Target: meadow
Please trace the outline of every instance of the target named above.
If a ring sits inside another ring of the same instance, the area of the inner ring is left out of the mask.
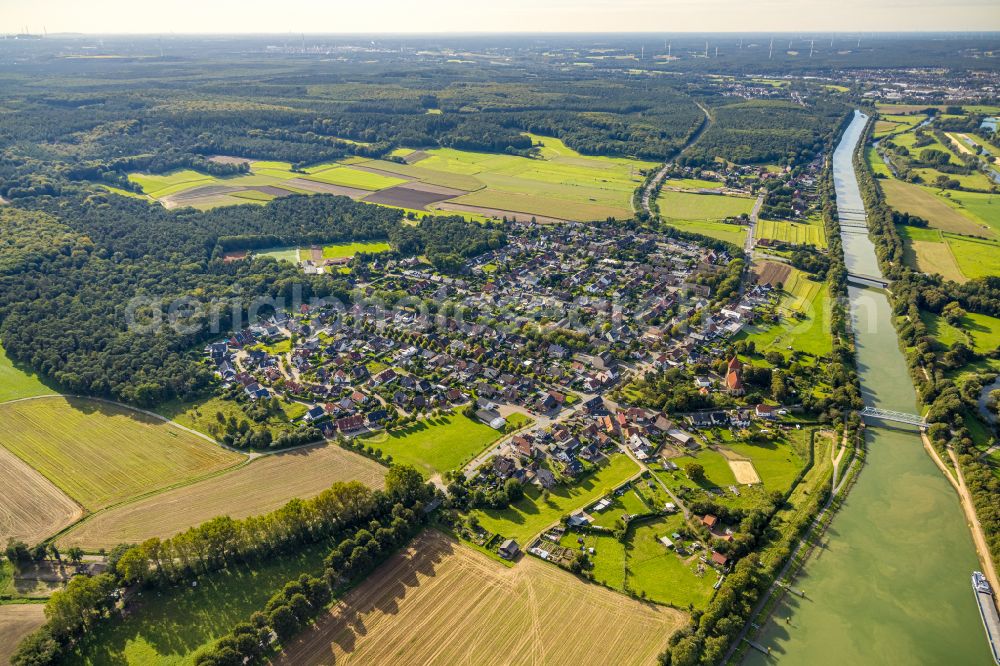
[[[718,221],[730,217],[751,213],[755,200],[747,197],[679,192],[667,190],[661,192],[658,200],[661,216],[668,221],[677,220],[693,221],[706,220]]]
[[[393,461],[412,465],[428,477],[461,467],[479,453],[502,436],[500,432],[486,425],[459,414],[423,419],[405,428],[376,434],[363,440],[365,445],[381,449],[384,455],[391,455]]]
[[[227,468],[240,463],[245,456],[227,451],[199,437],[160,420],[128,408],[88,399],[51,397],[0,405],[0,444],[40,473],[86,509],[92,511],[129,498]]]
[[[687,561],[659,541],[660,536],[669,536],[684,524],[682,515],[675,515],[668,518],[641,523],[632,529],[626,547],[626,585],[628,590],[654,602],[667,603],[682,608],[691,605],[696,608],[704,608],[713,594],[713,586],[719,576],[709,567],[700,577],[696,572],[697,558]]]
[[[263,203],[275,197],[298,193],[323,193],[338,194],[419,214],[438,209],[481,220],[485,211],[494,216],[537,216],[554,220],[590,221],[611,217],[626,218],[632,215],[631,200],[633,191],[643,180],[642,171],[653,167],[654,163],[622,158],[583,156],[555,138],[530,135],[538,146],[537,157],[529,158],[511,155],[437,148],[424,151],[398,150],[393,154],[406,162],[354,157],[293,172],[289,163],[250,161],[251,173],[219,178],[188,169],[155,175],[135,173],[129,176],[150,197],[169,207],[190,205],[200,209],[245,203]],[[413,206],[390,197],[389,204],[379,200],[378,193],[400,187],[401,196],[413,199]]]
[[[784,315],[779,323],[769,326],[755,324],[746,328],[740,335],[739,339],[754,341],[757,354],[765,354],[771,351],[777,351],[787,356],[790,352],[788,346],[800,352],[823,357],[832,351],[832,342],[828,332],[829,320],[827,287],[823,284],[802,280],[792,285],[798,292],[783,295],[778,311]]]
[[[317,575],[323,571],[323,560],[330,546],[324,542],[300,549],[296,554],[287,554],[251,565],[238,565],[198,576],[198,586],[186,585],[144,590],[126,619],[116,615],[91,631],[71,656],[71,663],[93,666],[109,666],[113,664],[138,664],[153,666],[186,666],[194,664],[198,652],[229,632],[234,624],[245,621],[287,582],[303,573]]]
[[[41,377],[34,372],[15,364],[5,353],[1,344],[0,347],[0,403],[17,399],[49,394],[58,392],[49,381]]]
[[[60,537],[58,543],[61,549],[75,545],[91,551],[125,542],[138,543],[152,537],[166,538],[221,514],[237,519],[268,513],[294,498],[309,499],[339,481],[359,481],[371,487],[381,488],[386,468],[364,457],[331,444],[261,456],[247,464],[200,481],[117,506],[95,514]]]
[[[684,231],[700,234],[707,237],[731,243],[740,247],[745,244],[747,233],[747,226],[738,224],[728,224],[723,222],[711,221],[667,220],[667,224]]]
[[[759,220],[755,230],[755,237],[762,239],[770,239],[794,245],[810,245],[820,248],[826,248],[827,244],[824,229],[821,225],[797,222]]]
[[[483,529],[517,540],[520,544],[525,544],[547,527],[559,521],[563,515],[584,507],[601,497],[610,494],[612,490],[639,472],[639,467],[624,454],[615,454],[599,469],[568,486],[557,485],[550,490],[546,498],[534,486],[525,489],[525,497],[504,510],[484,509],[473,512]]]
[[[893,209],[915,215],[927,220],[931,228],[966,235],[994,236],[988,224],[984,222],[978,222],[963,214],[948,198],[937,195],[929,188],[896,180],[879,180],[887,202]],[[974,193],[956,192],[952,196],[964,198]],[[979,206],[978,200],[970,197],[969,201],[975,201],[974,206]],[[1000,211],[995,215],[1000,219]],[[995,207],[1000,210],[1000,203]]]
[[[427,531],[412,542],[409,548],[391,558],[308,629],[275,660],[277,665],[358,664],[472,663],[490,666],[511,663],[512,655],[528,655],[532,663],[650,664],[665,646],[667,637],[687,621],[685,613],[634,600],[598,585],[589,584],[556,567],[527,556],[514,568],[503,567],[484,555],[464,547],[434,531]]]
[[[910,267],[922,272],[930,274],[936,273],[947,279],[965,283],[968,279],[963,273],[950,246],[945,240],[941,232],[935,229],[926,229],[897,225],[897,230],[903,243],[904,261]]]

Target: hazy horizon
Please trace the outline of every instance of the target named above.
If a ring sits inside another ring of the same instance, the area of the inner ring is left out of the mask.
[[[93,0],[84,4],[73,0],[41,0],[6,8],[0,23],[0,34],[23,32],[152,35],[171,34],[353,34],[656,33],[917,32],[988,32],[1000,30],[1000,4],[995,0],[961,0],[948,6],[935,0],[844,0],[835,4],[822,0],[619,0],[613,3],[602,0],[508,0],[502,7],[482,0],[425,0],[419,4],[400,0],[374,0],[360,4],[324,3],[307,0],[287,0],[279,5],[261,0],[176,0],[152,19],[125,0]]]

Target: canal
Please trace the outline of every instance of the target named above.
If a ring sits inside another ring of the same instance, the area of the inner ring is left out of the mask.
[[[852,491],[794,586],[807,594],[805,599],[786,594],[757,640],[773,650],[770,658],[751,650],[744,663],[829,664],[993,664],[970,584],[971,571],[979,568],[973,543],[955,492],[924,451],[918,434],[910,429],[878,427],[866,430],[867,462]],[[885,293],[851,286],[849,293],[851,316],[857,343],[858,367],[866,403],[890,410],[917,413],[916,397],[891,319],[891,309]],[[868,118],[857,112],[834,154],[834,171],[839,209],[863,209],[851,157]],[[874,248],[866,233],[843,233],[846,263],[850,271],[880,277]]]

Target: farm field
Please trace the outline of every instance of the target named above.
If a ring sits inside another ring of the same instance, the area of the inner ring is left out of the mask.
[[[765,282],[782,282],[785,293],[781,298],[778,309],[783,318],[779,323],[769,326],[758,324],[747,327],[738,338],[754,342],[758,354],[777,351],[787,356],[790,348],[820,357],[832,352],[832,341],[829,335],[829,311],[828,290],[825,284],[806,279],[805,274],[789,266],[767,261],[762,268],[758,269]]]
[[[525,490],[525,497],[504,510],[488,509],[475,510],[474,514],[484,529],[514,539],[523,545],[547,527],[556,522],[564,515],[587,505],[605,495],[639,472],[638,466],[625,455],[614,454],[603,467],[570,486],[555,486],[549,492],[548,498],[543,498],[536,488],[530,487]]]
[[[731,243],[741,247],[745,244],[748,226],[714,221],[706,221],[668,220],[667,224],[682,230],[702,235]]]
[[[711,220],[718,221],[730,217],[734,217],[751,212],[754,204],[754,199],[743,197],[670,191],[662,191],[657,201],[662,217],[668,221],[679,220],[688,221]]]
[[[528,556],[512,569],[501,566],[479,553],[459,545],[436,532],[427,531],[381,567],[289,646],[274,663],[282,665],[357,664],[477,663],[485,666],[511,663],[511,655],[531,655],[532,663],[650,664],[665,646],[667,637],[687,620],[680,611],[642,603],[597,585],[584,583],[569,573]]]
[[[969,279],[973,279],[1000,275],[1000,242],[993,240],[986,240],[961,236],[955,234],[941,233],[951,250],[962,273]]]
[[[309,499],[339,481],[359,481],[371,487],[381,488],[386,468],[364,457],[332,444],[320,446],[278,453],[256,459],[244,466],[192,484],[160,493],[98,513],[59,538],[58,543],[62,549],[75,545],[91,551],[124,542],[137,543],[152,537],[165,538],[220,515],[227,515],[235,519],[267,513],[278,508],[294,498]]]
[[[986,224],[978,223],[947,203],[945,198],[936,196],[931,189],[900,181],[884,179],[879,181],[889,205],[896,210],[916,215],[927,220],[932,228],[965,235],[994,236]],[[964,197],[972,193],[955,193],[955,196]],[[996,206],[1000,210],[1000,203]]]
[[[39,543],[82,516],[82,509],[56,486],[9,451],[0,446],[0,486],[4,489],[0,496],[0,544],[5,544],[11,538],[31,544]]]
[[[674,188],[684,190],[695,190],[708,189],[716,190],[724,188],[724,183],[717,181],[695,178],[668,178],[663,181],[663,188]]]
[[[827,248],[827,243],[823,226],[804,223],[779,221],[759,220],[755,232],[755,237],[763,239],[770,239],[785,243],[797,245],[810,245],[820,248]]]
[[[0,606],[0,664],[8,664],[20,641],[45,622],[44,609],[44,604],[6,604]]]
[[[406,428],[389,433],[380,433],[363,440],[365,444],[381,449],[385,455],[391,455],[394,462],[411,464],[428,477],[460,467],[502,436],[500,432],[486,425],[459,414],[424,419]]]
[[[904,260],[908,266],[922,272],[930,274],[939,273],[942,277],[959,282],[965,282],[969,279],[963,274],[949,245],[945,240],[941,232],[935,229],[924,229],[913,227],[897,225],[897,229],[903,243],[904,255]]]
[[[131,664],[147,666],[188,666],[194,664],[198,652],[229,632],[235,623],[245,621],[287,582],[303,573],[317,575],[323,570],[323,559],[329,551],[329,544],[319,543],[302,549],[293,555],[286,555],[249,566],[239,566],[198,576],[198,587],[182,586],[145,590],[127,619],[113,617],[88,634],[88,640],[71,653],[67,663],[81,664],[89,666],[109,666],[115,664]]]
[[[48,381],[42,378],[32,371],[15,366],[13,361],[7,356],[1,344],[0,347],[0,403],[21,398],[57,393],[57,389],[53,388]]]
[[[448,210],[479,219],[485,210],[498,217],[504,214],[579,221],[632,216],[631,195],[643,178],[642,170],[652,168],[654,163],[620,158],[583,156],[555,138],[531,135],[536,144],[542,143],[536,158],[442,148],[398,153],[407,163],[375,159],[349,158],[336,163],[320,164],[295,173],[289,163],[250,161],[251,174],[217,177],[186,169],[160,175],[133,174],[129,177],[148,195],[168,207],[190,205],[200,209],[244,203],[262,203],[272,198],[297,193],[321,193],[340,194],[371,203],[417,212],[433,211],[446,202]]]
[[[0,444],[43,475],[86,509],[92,511],[125,499],[230,467],[245,459],[242,455],[227,451],[197,436],[155,418],[127,408],[89,399],[52,397],[0,405]]]

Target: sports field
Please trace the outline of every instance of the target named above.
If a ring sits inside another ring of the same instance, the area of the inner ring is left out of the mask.
[[[559,521],[561,517],[577,509],[583,508],[599,498],[606,495],[639,472],[638,466],[624,454],[614,454],[607,463],[597,471],[568,486],[557,485],[550,490],[548,498],[543,498],[535,487],[525,489],[525,497],[504,510],[488,509],[477,510],[475,514],[484,529],[516,540],[523,545],[547,527]]]
[[[0,447],[0,487],[4,488],[0,496],[0,544],[6,544],[11,537],[35,545],[82,516],[81,508],[47,479],[6,449]]]
[[[244,456],[227,451],[199,437],[160,420],[128,408],[88,399],[55,397],[0,404],[0,444],[43,475],[75,501],[91,511],[125,499],[227,468],[244,460]]]
[[[244,203],[262,203],[272,198],[297,193],[331,193],[418,213],[446,208],[480,220],[483,214],[527,217],[533,215],[553,220],[592,221],[609,217],[628,218],[632,213],[631,203],[633,191],[644,180],[641,171],[654,167],[654,163],[623,158],[583,156],[556,138],[530,135],[540,147],[535,158],[443,148],[399,153],[406,163],[354,157],[293,172],[289,163],[250,161],[251,173],[228,177],[216,177],[186,169],[160,175],[130,174],[130,179],[141,186],[146,194],[168,207],[191,206],[201,209]]]
[[[676,610],[639,602],[602,587],[582,582],[567,572],[527,556],[516,567],[503,567],[477,552],[461,546],[434,531],[426,531],[403,552],[393,557],[289,646],[275,664],[303,666],[342,664],[459,664],[500,665],[521,661],[537,664],[651,664],[666,645],[666,639],[686,621],[686,615]]]
[[[227,515],[235,519],[267,513],[278,508],[294,498],[306,499],[317,495],[337,481],[359,481],[371,487],[382,487],[386,468],[362,456],[345,450],[334,444],[325,445],[265,456],[238,468],[189,485],[165,491],[137,501],[120,505],[96,514],[61,537],[58,542],[61,548],[77,545],[89,550],[108,548],[122,542],[138,543],[150,537],[165,538],[220,515]]]
[[[810,245],[820,248],[826,248],[827,245],[824,228],[818,224],[813,224],[794,222],[759,220],[755,232],[756,237],[762,239],[770,239],[785,243],[797,245]]]
[[[486,425],[459,414],[423,419],[406,428],[387,433],[383,432],[364,439],[365,445],[381,449],[383,454],[392,456],[393,462],[411,464],[428,477],[460,467],[502,436],[500,432]]]
[[[20,641],[45,622],[44,604],[7,604],[0,606],[0,664],[8,664]]]
[[[352,257],[359,253],[364,253],[373,254],[388,251],[392,249],[388,243],[380,242],[358,242],[356,243],[349,243],[329,245],[322,248],[322,254],[323,258],[337,258]]]

